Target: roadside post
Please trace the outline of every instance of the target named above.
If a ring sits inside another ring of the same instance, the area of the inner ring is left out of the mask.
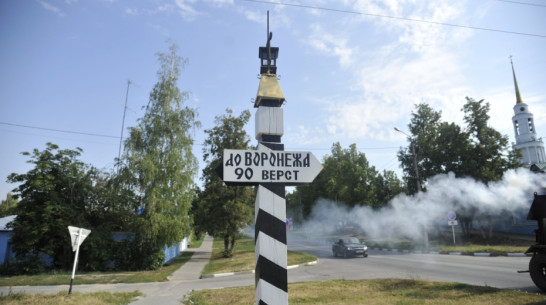
[[[453,243],[455,247],[456,245],[455,234],[454,230],[454,226],[458,225],[458,221],[456,219],[456,214],[454,211],[450,211],[449,213],[448,211],[448,225],[450,225],[452,229]]]
[[[268,11],[267,28],[267,47],[259,47],[259,57],[261,61],[260,80],[257,96],[254,103],[256,109],[255,122],[255,137],[258,141],[257,150],[239,150],[225,149],[223,153],[222,167],[219,171],[224,182],[228,185],[253,185],[257,187],[255,207],[255,305],[268,304],[282,305],[288,303],[286,211],[285,186],[292,186],[311,183],[322,169],[322,165],[311,152],[299,152],[284,151],[284,144],[280,143],[284,129],[282,105],[286,102],[276,74],[276,64],[279,48],[270,46],[272,34],[269,30],[269,13]]]
[[[71,277],[70,285],[68,293],[70,295],[72,291],[73,282],[77,265],[80,245],[82,244],[85,239],[91,232],[91,230],[69,226],[68,225],[69,234],[70,232],[71,241],[73,252],[75,251],[75,255],[73,269]]]

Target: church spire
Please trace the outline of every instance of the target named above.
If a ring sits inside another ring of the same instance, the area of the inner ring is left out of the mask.
[[[516,104],[521,104],[523,103],[518,86],[518,85],[514,69],[512,58],[512,56],[510,56],[510,58],[512,69],[514,82],[516,98]]]

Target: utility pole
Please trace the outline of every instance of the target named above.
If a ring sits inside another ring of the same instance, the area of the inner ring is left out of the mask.
[[[119,170],[121,154],[122,143],[124,130],[124,123],[126,115],[127,106],[128,100],[129,87],[132,81],[128,80],[127,83],[126,96],[124,108],[122,123],[120,139],[119,147],[118,152],[118,170]]]
[[[399,132],[405,135],[410,143],[410,145],[412,152],[413,159],[413,163],[415,174],[417,189],[417,191],[416,196],[420,191],[421,193],[421,185],[418,168],[417,163],[417,157],[414,144],[411,140],[411,137],[407,134],[398,128],[394,127],[395,131]],[[425,223],[424,226],[424,244],[426,249],[428,250],[429,248],[429,241],[427,227]]]

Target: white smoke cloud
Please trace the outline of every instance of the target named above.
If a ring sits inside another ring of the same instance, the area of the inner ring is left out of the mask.
[[[356,226],[370,238],[378,238],[403,237],[418,241],[423,239],[423,225],[430,227],[435,224],[443,221],[447,224],[447,215],[449,211],[472,211],[476,215],[484,214],[497,215],[529,208],[534,192],[541,192],[546,190],[546,180],[544,175],[531,172],[527,169],[522,168],[515,170],[510,170],[505,173],[502,180],[497,182],[492,182],[487,185],[470,178],[456,178],[453,173],[438,175],[429,180],[427,184],[427,191],[413,196],[402,194],[394,198],[387,207],[375,211],[369,207],[357,206],[352,209],[329,200],[320,199],[314,207],[310,218],[304,225],[304,229],[313,232],[328,230],[333,230],[343,222]]]

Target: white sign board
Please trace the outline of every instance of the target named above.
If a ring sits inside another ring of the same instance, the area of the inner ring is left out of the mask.
[[[275,183],[298,184],[311,183],[322,169],[322,166],[316,157],[310,152],[273,151],[271,150],[264,151],[258,150],[237,150],[225,149],[223,155],[223,180],[227,182],[256,183]]]
[[[68,226],[69,231],[71,239],[71,242],[73,250],[74,251],[82,244],[85,239],[91,232],[91,230],[76,227],[70,226]]]
[[[448,225],[454,226],[458,225],[458,221],[456,220],[449,220],[448,223]]]

